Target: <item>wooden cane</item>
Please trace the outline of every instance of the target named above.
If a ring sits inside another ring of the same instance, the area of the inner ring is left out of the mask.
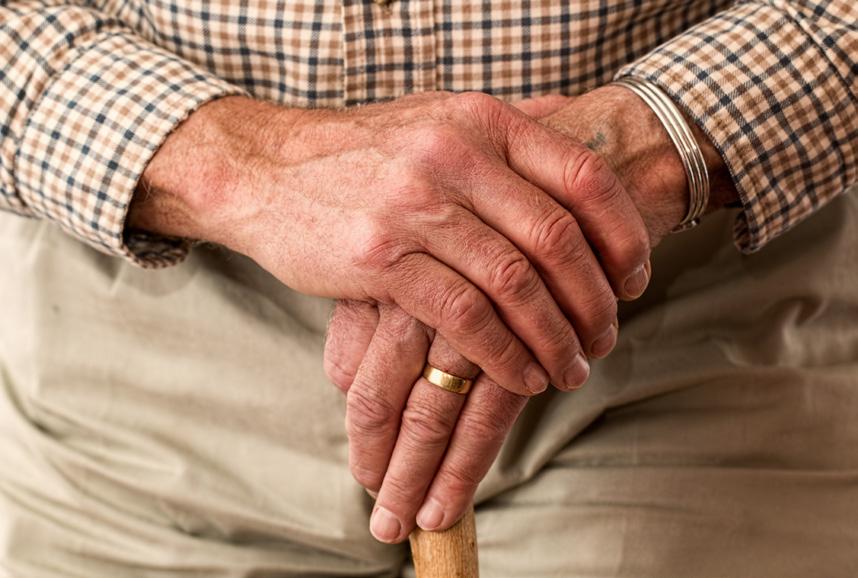
[[[479,578],[477,545],[474,510],[472,505],[459,522],[447,530],[439,532],[430,532],[417,529],[410,536],[411,551],[417,578]]]

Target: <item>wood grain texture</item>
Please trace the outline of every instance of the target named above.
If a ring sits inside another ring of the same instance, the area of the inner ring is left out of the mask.
[[[411,549],[417,578],[478,578],[479,574],[475,520],[473,506],[471,506],[460,521],[448,530],[440,532],[429,532],[418,529],[413,532],[410,537]]]

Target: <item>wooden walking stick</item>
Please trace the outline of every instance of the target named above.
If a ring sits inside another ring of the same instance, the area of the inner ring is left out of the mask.
[[[411,551],[417,578],[479,578],[477,544],[474,511],[472,504],[458,523],[444,532],[427,532],[418,528],[410,536]]]

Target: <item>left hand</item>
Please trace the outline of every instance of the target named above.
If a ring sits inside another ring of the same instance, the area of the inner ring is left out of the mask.
[[[449,393],[420,377],[425,362],[462,378],[477,376],[479,369],[457,354],[442,337],[392,305],[377,309],[368,303],[340,301],[332,318],[325,353],[325,368],[332,381],[348,395],[347,425],[350,442],[350,467],[357,481],[377,496],[370,529],[380,541],[395,543],[405,539],[417,523],[426,530],[444,529],[452,525],[466,509],[527,399],[504,390],[481,373],[467,397]],[[619,175],[647,225],[653,247],[682,219],[687,207],[687,184],[682,164],[657,119],[639,99],[624,88],[608,86],[577,98],[554,96],[531,99],[517,104],[522,110],[593,148],[607,159]],[[718,171],[719,155],[703,148],[716,186],[725,179]],[[714,200],[729,198],[729,194],[715,188]]]
[[[330,323],[325,354],[325,369],[332,381],[347,394],[346,426],[350,441],[349,464],[354,478],[373,494],[378,493],[370,527],[374,536],[384,542],[394,543],[404,540],[414,528],[417,511],[426,499],[427,504],[416,521],[425,529],[447,528],[457,520],[471,501],[477,485],[489,469],[505,438],[528,398],[511,392],[499,386],[454,350],[443,337],[393,305],[376,306],[358,301],[339,301]],[[420,375],[427,360],[433,366],[457,376],[476,379],[467,396],[449,392],[427,381]]]

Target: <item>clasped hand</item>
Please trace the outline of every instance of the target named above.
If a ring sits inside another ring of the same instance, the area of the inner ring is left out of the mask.
[[[458,170],[453,182],[470,213],[466,226],[487,228],[486,232],[451,231],[452,222],[428,219],[427,236],[437,233],[452,243],[440,259],[484,292],[499,315],[500,325],[521,340],[551,374],[552,383],[563,390],[575,389],[586,380],[589,370],[587,358],[607,356],[617,340],[616,298],[634,299],[644,292],[648,279],[649,234],[637,209],[606,162],[583,146],[534,124],[510,107],[482,97],[471,97],[472,112],[488,106],[493,120],[476,125],[492,132],[474,137],[475,142],[495,143],[497,153],[477,158],[457,148],[456,141],[439,146],[439,165]],[[473,364],[457,352],[461,338],[444,328],[421,322],[396,305],[341,299],[331,320],[324,364],[329,377],[347,396],[347,426],[350,443],[350,467],[356,480],[377,496],[370,526],[373,534],[385,543],[404,540],[417,523],[426,530],[443,529],[453,524],[467,507],[529,395],[541,391],[524,380],[525,392],[491,365]],[[478,378],[467,397],[445,391],[419,377],[426,362],[455,375]],[[522,102],[519,107],[534,117],[541,117],[567,104],[572,99],[552,98]],[[496,326],[474,316],[455,327],[482,340],[481,331]],[[492,176],[497,184],[488,187],[482,176]],[[420,282],[433,284],[431,276]]]
[[[225,97],[202,106],[172,133],[147,165],[128,215],[129,228],[219,243],[249,256],[285,284],[300,292],[342,300],[332,321],[325,359],[329,376],[346,394],[351,470],[358,481],[378,496],[370,529],[384,542],[403,541],[418,520],[424,528],[447,528],[461,515],[527,398],[553,385],[562,390],[576,389],[589,377],[589,359],[607,355],[617,341],[617,300],[638,298],[648,284],[647,262],[658,225],[680,220],[683,202],[668,204],[656,185],[654,206],[675,208],[660,222],[629,190],[630,182],[674,180],[680,200],[685,177],[670,145],[652,148],[654,120],[622,145],[632,166],[643,167],[632,181],[618,177],[617,162],[591,150],[572,129],[585,120],[575,102],[599,101],[615,114],[636,97],[622,89],[606,87],[574,101],[560,97],[530,101],[517,108],[484,94],[427,93],[349,110],[296,110],[244,97]],[[419,378],[426,360],[437,368],[462,377],[480,376],[467,397],[447,392]],[[673,171],[649,170],[650,151],[661,150]],[[549,127],[535,118],[554,110],[561,122]],[[586,123],[602,123],[600,112]]]

